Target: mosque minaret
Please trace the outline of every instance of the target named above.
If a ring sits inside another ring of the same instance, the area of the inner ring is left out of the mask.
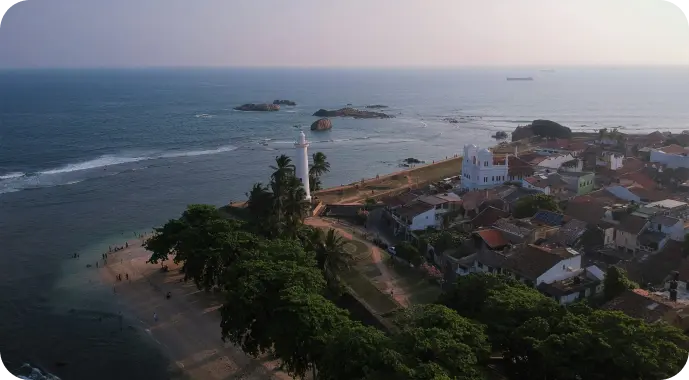
[[[296,154],[296,175],[303,185],[306,195],[305,200],[311,201],[309,178],[309,163],[308,148],[309,144],[303,131],[300,131],[300,134],[296,143],[295,142]]]

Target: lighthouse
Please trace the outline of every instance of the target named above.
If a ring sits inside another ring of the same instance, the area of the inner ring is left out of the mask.
[[[309,169],[308,148],[309,144],[303,131],[300,131],[300,134],[296,143],[295,142],[296,154],[296,175],[302,183],[306,195],[304,200],[311,201],[309,178]]]

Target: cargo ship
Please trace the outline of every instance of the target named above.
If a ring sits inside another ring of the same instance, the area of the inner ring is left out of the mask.
[[[534,79],[531,77],[507,77],[507,80],[510,81],[531,81]]]

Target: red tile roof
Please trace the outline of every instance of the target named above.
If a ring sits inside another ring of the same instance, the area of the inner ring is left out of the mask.
[[[671,154],[685,154],[689,152],[683,147],[679,145],[675,144],[672,144],[667,146],[658,148],[660,150],[666,153]]]
[[[493,229],[485,229],[483,230],[479,230],[475,232],[478,236],[480,236],[489,248],[493,249],[497,249],[505,246],[509,244],[500,231]]]
[[[527,181],[530,184],[535,187],[541,188],[545,188],[549,186],[549,184],[547,180],[538,178],[536,177],[528,177],[523,180]]]
[[[502,218],[508,217],[510,213],[493,207],[487,207],[473,219],[471,221],[473,228],[486,227],[492,226],[496,221]]]
[[[635,171],[637,172],[633,172],[621,175],[620,178],[630,180],[636,183],[642,187],[649,190],[654,190],[657,186],[656,181],[646,174],[640,171]]]
[[[509,156],[509,161],[508,175],[513,176],[528,176],[533,175],[534,171],[533,167],[527,162],[522,159],[521,157]]]

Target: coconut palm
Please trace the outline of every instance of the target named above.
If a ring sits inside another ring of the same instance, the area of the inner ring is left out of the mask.
[[[312,155],[313,160],[313,164],[309,170],[309,182],[311,190],[316,191],[321,189],[321,184],[320,177],[324,174],[330,171],[330,165],[325,154],[321,152],[317,152]]]
[[[317,253],[317,261],[319,266],[323,272],[328,284],[334,289],[340,287],[340,281],[339,274],[344,270],[349,269],[351,265],[354,261],[354,257],[351,253],[344,249],[345,241],[334,229],[329,229],[324,237],[322,247]]]

